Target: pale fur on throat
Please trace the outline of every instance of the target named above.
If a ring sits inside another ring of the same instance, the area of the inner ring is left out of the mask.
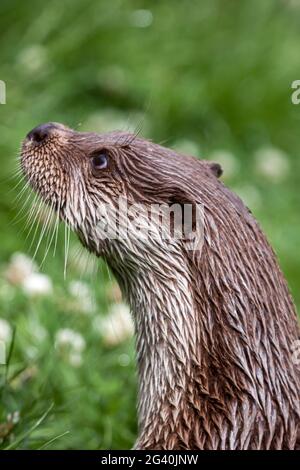
[[[155,431],[155,423],[160,421],[158,417],[163,421],[167,419],[170,408],[170,402],[177,410],[186,389],[186,378],[190,376],[192,359],[196,362],[196,336],[197,332],[193,300],[189,282],[190,275],[182,257],[177,252],[177,257],[172,256],[172,264],[163,263],[161,272],[152,272],[151,269],[145,271],[140,270],[137,276],[130,277],[128,288],[129,301],[135,322],[139,379],[138,415],[140,431],[140,437],[137,445]],[[176,272],[176,278],[172,277]]]

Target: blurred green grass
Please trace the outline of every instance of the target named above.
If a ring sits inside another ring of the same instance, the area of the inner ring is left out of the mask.
[[[55,259],[49,255],[42,269],[52,280],[55,293],[52,297],[31,298],[7,282],[4,273],[11,255],[18,251],[34,254],[23,230],[24,220],[12,222],[20,209],[21,202],[13,202],[19,188],[13,189],[15,182],[10,176],[16,167],[20,141],[30,129],[42,122],[59,121],[76,128],[102,131],[115,128],[134,129],[141,127],[141,134],[166,145],[192,152],[199,157],[220,159],[223,164],[225,182],[242,196],[262,225],[278,256],[296,302],[300,306],[299,199],[300,141],[299,137],[300,107],[291,104],[291,83],[299,78],[299,48],[300,2],[293,0],[237,1],[231,0],[178,1],[90,0],[54,0],[50,2],[2,0],[0,8],[1,65],[0,77],[7,85],[7,105],[0,105],[0,160],[1,191],[0,206],[1,240],[0,316],[17,329],[7,379],[4,366],[0,366],[0,447],[38,448],[49,443],[49,448],[128,448],[133,444],[136,432],[135,400],[136,392],[133,341],[129,340],[108,348],[94,329],[91,316],[70,314],[64,304],[70,297],[68,283],[81,277],[77,270],[70,265],[66,281],[63,277],[64,254],[62,236]],[[81,367],[74,367],[60,357],[55,346],[55,335],[60,328],[71,328],[83,336],[87,344]],[[107,298],[106,289],[111,282],[103,265],[95,278],[82,275],[97,297],[97,315],[107,313],[113,300]],[[36,324],[41,325],[48,334],[40,342],[33,332]],[[53,405],[41,424],[28,435],[29,429]],[[12,423],[14,411],[21,413],[17,423]],[[43,245],[36,256],[39,263],[43,258]]]

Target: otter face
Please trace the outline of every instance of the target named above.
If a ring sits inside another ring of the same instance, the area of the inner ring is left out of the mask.
[[[43,199],[47,204],[59,212],[60,216],[75,230],[82,228],[89,211],[94,213],[99,203],[109,200],[111,202],[115,197],[123,192],[124,188],[118,167],[117,155],[120,149],[117,136],[106,139],[96,134],[88,133],[78,133],[58,123],[49,123],[37,127],[28,134],[22,145],[21,160],[21,167],[31,186]]]
[[[84,245],[99,255],[103,254],[103,249],[108,247],[107,239],[112,239],[106,233],[111,234],[112,224],[116,224],[116,210],[119,233],[125,230],[125,222],[131,245],[125,235],[117,247],[134,255],[141,250],[141,244],[136,243],[138,230],[135,223],[137,216],[142,226],[149,221],[149,207],[155,205],[164,205],[169,209],[170,205],[179,204],[180,211],[183,204],[195,203],[193,197],[197,192],[192,188],[197,179],[209,174],[209,178],[214,178],[215,165],[211,165],[208,172],[208,162],[200,162],[193,158],[178,154],[170,150],[127,133],[117,132],[102,134],[77,132],[58,123],[48,123],[33,129],[27,136],[22,144],[21,166],[31,186],[51,208],[57,211],[59,215],[79,236]],[[150,240],[143,246],[144,250],[166,248],[165,244],[158,229],[157,219],[152,218]],[[139,213],[132,212],[125,217],[124,205],[139,205]],[[158,241],[153,242],[154,231],[158,237]],[[182,213],[179,217],[181,227]]]

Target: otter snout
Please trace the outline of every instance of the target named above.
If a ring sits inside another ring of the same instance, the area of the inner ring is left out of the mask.
[[[48,123],[37,126],[33,129],[27,134],[26,139],[33,142],[38,143],[39,143],[47,139],[47,138],[55,128],[55,125],[52,123]]]
[[[55,134],[60,131],[66,131],[70,130],[70,129],[63,125],[58,123],[52,122],[48,123],[45,123],[38,126],[31,130],[27,135],[25,139],[25,141],[34,143],[39,144],[45,142],[47,139]]]
[[[21,167],[24,174],[33,189],[42,196],[43,200],[49,204],[55,209],[61,209],[65,202],[68,183],[68,176],[71,170],[72,162],[67,158],[69,145],[68,143],[70,135],[73,131],[61,124],[53,122],[44,123],[32,129],[26,136],[22,144],[21,157]],[[65,152],[59,152],[59,148],[65,148]]]

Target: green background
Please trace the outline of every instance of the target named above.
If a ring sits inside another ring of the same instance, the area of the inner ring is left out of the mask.
[[[108,348],[93,328],[93,319],[88,315],[74,315],[65,307],[68,300],[68,282],[82,276],[97,296],[97,315],[105,315],[114,301],[107,293],[111,282],[105,266],[101,266],[96,276],[81,274],[70,265],[65,281],[63,276],[64,254],[63,233],[60,237],[56,256],[49,255],[41,270],[53,280],[55,294],[51,297],[28,298],[20,288],[12,286],[5,280],[5,271],[11,255],[18,251],[33,255],[22,218],[14,219],[21,207],[24,196],[15,202],[20,187],[13,189],[17,181],[11,175],[15,169],[21,141],[30,129],[42,122],[57,121],[81,130],[141,129],[141,135],[204,158],[220,159],[224,167],[224,181],[243,198],[258,219],[277,253],[296,303],[300,305],[299,195],[300,107],[291,103],[292,81],[300,79],[299,60],[300,2],[293,0],[258,0],[246,1],[226,0],[181,1],[79,0],[28,1],[0,0],[0,79],[5,81],[7,89],[6,104],[0,106],[0,162],[1,192],[0,203],[1,239],[0,318],[7,320],[16,331],[9,368],[0,365],[0,445],[4,448],[81,448],[85,449],[130,448],[136,436],[135,396],[136,388],[133,341],[126,341]],[[67,327],[81,333],[87,343],[81,367],[73,367],[57,355],[54,345],[57,329]],[[47,332],[46,338],[38,342],[33,333],[33,324],[42,326]],[[8,426],[7,415],[16,411],[21,414],[17,424]],[[43,244],[37,255],[38,262],[43,259]],[[75,238],[70,242],[77,247]]]

